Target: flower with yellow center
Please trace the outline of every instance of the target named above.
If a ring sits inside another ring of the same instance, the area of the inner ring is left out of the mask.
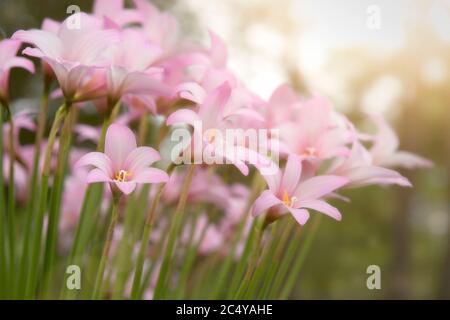
[[[297,199],[294,195],[294,197],[289,197],[289,195],[287,191],[285,190],[283,194],[282,200],[284,204],[288,207],[293,207]]]
[[[116,180],[120,182],[125,182],[127,181],[127,177],[131,176],[131,172],[130,174],[129,172],[125,170],[121,170],[116,174],[115,179]]]

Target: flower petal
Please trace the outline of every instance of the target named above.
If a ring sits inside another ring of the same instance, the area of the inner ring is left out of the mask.
[[[140,171],[148,167],[156,161],[159,161],[161,158],[159,153],[154,149],[150,147],[140,147],[133,150],[127,157],[123,164],[123,169],[137,175],[141,172]]]
[[[132,181],[125,182],[121,182],[116,180],[114,180],[114,184],[118,187],[120,191],[127,195],[131,194],[135,189],[136,187],[136,182]]]
[[[128,127],[121,125],[117,124],[113,124],[109,126],[106,134],[105,145],[105,151],[106,155],[110,158],[113,164],[114,171],[122,169],[123,164],[128,155],[135,149],[137,148],[136,139],[134,134]]]
[[[256,217],[262,213],[266,210],[272,207],[277,205],[282,204],[281,200],[276,197],[270,190],[266,190],[261,193],[261,194],[255,201],[252,208],[252,216]]]
[[[102,170],[98,169],[92,169],[88,174],[86,178],[86,182],[88,183],[105,182],[111,182],[111,178]]]
[[[137,183],[164,183],[168,181],[169,177],[165,171],[155,168],[147,168],[139,172],[139,174],[134,177],[132,181],[136,182]]]
[[[82,157],[75,163],[74,167],[77,168],[84,166],[92,165],[93,166],[101,170],[110,177],[114,176],[113,175],[113,169],[111,160],[108,156],[103,153],[99,152],[90,152]]]
[[[307,221],[309,218],[309,213],[308,211],[304,209],[300,209],[296,208],[286,207],[290,212],[295,219],[300,225],[304,225]]]
[[[342,219],[341,213],[340,213],[338,209],[330,205],[326,202],[322,200],[310,200],[312,201],[307,201],[303,202],[300,204],[302,208],[307,208],[315,210],[323,213],[339,221]]]
[[[60,58],[62,52],[63,46],[61,41],[58,36],[50,32],[45,31],[41,30],[33,29],[28,31],[21,30],[17,31],[13,34],[12,39],[17,39],[27,43],[31,43],[36,47],[46,56],[56,59]]]
[[[346,177],[327,175],[322,176],[316,176],[305,181],[300,184],[295,192],[294,192],[300,202],[301,201],[314,200],[320,198],[329,193],[345,185],[349,181]]]
[[[288,158],[281,183],[281,187],[289,194],[293,193],[299,182],[302,170],[302,166],[301,159],[299,156],[292,154]]]
[[[166,122],[168,126],[172,125],[184,123],[189,124],[193,126],[196,121],[200,121],[200,119],[198,115],[193,111],[189,109],[181,109],[172,113],[168,118]]]

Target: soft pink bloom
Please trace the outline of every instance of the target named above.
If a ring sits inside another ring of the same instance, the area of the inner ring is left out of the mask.
[[[197,109],[180,109],[171,114],[167,120],[167,125],[174,125],[184,123],[194,127],[194,136],[191,142],[191,147],[194,146],[194,153],[213,154],[218,158],[222,158],[224,163],[226,162],[234,164],[244,175],[248,175],[248,168],[245,162],[249,159],[249,155],[252,151],[242,146],[227,144],[224,140],[225,134],[224,129],[237,127],[232,123],[240,117],[249,117],[260,118],[258,113],[244,106],[232,106],[229,102],[232,90],[229,84],[225,82],[207,96],[202,104],[198,105]],[[254,160],[259,162],[259,159]]]
[[[152,148],[148,147],[137,147],[135,135],[128,127],[116,124],[112,124],[107,130],[105,142],[105,153],[97,152],[92,152],[85,155],[76,163],[75,167],[90,165],[96,168],[91,170],[86,179],[88,183],[105,182],[110,183],[112,190],[119,190],[125,194],[129,194],[135,190],[137,184],[146,183],[159,183],[166,182],[169,178],[167,174],[162,170],[150,167],[154,162],[160,160],[160,156],[158,152]]]
[[[22,68],[34,74],[34,67],[33,63],[29,60],[25,58],[16,56],[18,49],[20,48],[21,42],[17,40],[7,39],[0,41],[0,101],[8,101],[8,90],[9,78],[10,70],[15,67]]]
[[[384,185],[395,184],[407,187],[411,186],[411,183],[397,172],[380,166],[374,165],[373,160],[371,155],[360,142],[355,141],[351,150],[349,157],[336,158],[326,173],[341,176],[348,178],[349,182],[345,187],[359,187],[376,184]]]
[[[281,142],[285,147],[287,152],[295,154],[310,160],[323,160],[338,156],[343,156],[348,155],[349,151],[347,144],[352,141],[352,134],[349,129],[339,123],[339,117],[333,110],[332,106],[326,99],[319,97],[314,97],[304,101],[296,108],[296,112],[292,112],[295,120],[289,122],[285,122],[279,125]]]
[[[114,103],[127,95],[142,97],[142,101],[146,102],[146,98],[156,98],[162,96],[169,96],[170,91],[168,86],[162,83],[162,77],[163,69],[152,67],[152,64],[159,58],[162,53],[162,49],[157,45],[146,41],[142,33],[133,29],[125,29],[120,34],[120,43],[114,46],[111,50],[111,65],[108,69],[107,74],[107,84],[108,98]],[[151,102],[147,107],[156,114],[154,107],[155,102]]]
[[[12,38],[33,44],[36,48],[25,48],[24,54],[40,58],[50,65],[56,76],[62,91],[66,99],[72,101],[83,101],[105,96],[105,85],[106,79],[105,72],[102,67],[108,66],[110,63],[104,56],[106,50],[110,45],[119,41],[118,30],[103,30],[103,21],[83,13],[76,13],[65,20],[61,25],[57,34],[49,31],[34,29],[26,31],[20,30],[15,33]],[[78,26],[73,25],[75,19],[80,21]]]
[[[265,175],[264,177],[270,189],[263,192],[256,200],[253,206],[252,211],[253,216],[258,216],[266,210],[275,207],[276,212],[272,212],[273,216],[268,217],[271,221],[286,213],[290,212],[297,222],[302,225],[305,224],[309,217],[308,209],[319,211],[337,220],[341,220],[341,213],[334,207],[325,202],[323,198],[337,189],[342,187],[348,182],[347,178],[331,175],[316,176],[305,180],[301,180],[302,170],[302,162],[301,158],[295,155],[290,155],[287,161],[286,167],[283,173],[279,172],[275,175]]]
[[[386,121],[381,115],[372,115],[372,120],[375,124],[377,128],[377,132],[374,138],[374,143],[370,150],[373,161],[373,164],[385,167],[402,167],[410,169],[419,168],[428,168],[433,165],[431,161],[410,152],[398,150],[399,146],[399,140],[396,134]]]

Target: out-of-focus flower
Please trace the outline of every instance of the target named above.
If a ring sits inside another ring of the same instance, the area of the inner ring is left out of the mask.
[[[295,155],[290,155],[287,162],[283,175],[280,171],[277,175],[263,175],[270,189],[265,191],[255,200],[252,210],[253,216],[258,216],[266,210],[272,208],[265,220],[272,222],[287,212],[290,212],[297,222],[302,225],[306,223],[309,217],[307,209],[311,209],[319,211],[337,220],[341,220],[341,214],[336,208],[328,204],[322,199],[337,189],[343,187],[349,180],[343,177],[330,175],[317,176],[301,181],[302,166],[302,162],[301,158]]]
[[[127,127],[113,123],[107,130],[105,142],[105,153],[93,152],[87,154],[77,161],[75,167],[79,167],[88,165],[92,165],[96,168],[90,171],[86,179],[87,183],[106,182],[110,183],[112,190],[119,190],[125,194],[129,194],[135,190],[137,184],[146,183],[159,183],[166,182],[169,178],[165,172],[159,169],[148,167],[154,162],[160,160],[160,156],[158,152],[152,148],[148,147],[137,147],[136,140],[133,132]]]
[[[12,38],[33,44],[35,48],[25,48],[24,54],[40,58],[50,65],[54,72],[64,95],[67,100],[74,102],[89,100],[105,96],[106,79],[104,67],[111,64],[104,56],[106,49],[113,44],[119,41],[119,36],[117,30],[103,30],[103,21],[99,19],[84,13],[76,13],[62,22],[57,34],[49,31],[35,29],[17,31]],[[79,24],[75,27],[73,23],[74,19],[79,20]]]
[[[225,82],[206,97],[205,101],[199,105],[196,111],[189,109],[181,109],[176,111],[169,116],[167,120],[167,125],[173,125],[182,123],[191,125],[194,129],[194,135],[190,147],[194,146],[194,153],[213,154],[217,157],[225,160],[235,165],[244,175],[248,175],[248,168],[244,161],[249,159],[248,153],[252,151],[240,146],[227,144],[224,138],[227,135],[224,133],[225,129],[233,128],[233,121],[238,117],[253,117],[259,119],[260,115],[253,110],[240,106],[233,106],[229,104],[229,100],[232,90],[229,84]]]
[[[403,167],[408,169],[421,168],[428,168],[433,165],[431,161],[410,152],[398,150],[399,144],[399,140],[396,134],[383,117],[382,115],[372,115],[371,118],[377,128],[377,132],[374,137],[374,143],[370,150],[370,153],[372,157],[373,164],[385,167]]]
[[[8,102],[8,92],[9,78],[10,70],[15,67],[22,68],[32,73],[35,71],[33,63],[29,60],[25,58],[16,56],[18,50],[21,44],[19,40],[7,39],[0,41],[0,102]]]
[[[143,22],[143,16],[138,10],[134,9],[127,9],[124,4],[124,0],[95,0],[93,8],[93,14],[98,17],[102,18],[106,17],[112,20],[113,22],[122,27],[128,24],[134,23],[138,23]]]
[[[347,158],[343,157],[335,159],[326,173],[345,177],[349,179],[349,183],[345,187],[358,187],[376,184],[384,185],[395,184],[407,187],[411,186],[411,183],[397,172],[389,169],[374,165],[372,157],[360,142],[355,141],[351,150],[350,156]]]

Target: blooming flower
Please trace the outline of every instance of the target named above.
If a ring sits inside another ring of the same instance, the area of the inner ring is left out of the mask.
[[[377,132],[374,138],[374,143],[370,150],[370,152],[374,164],[386,167],[404,167],[409,169],[420,168],[428,168],[433,165],[431,161],[407,151],[398,151],[399,144],[399,140],[396,134],[381,115],[372,115],[371,119],[375,124],[377,128]]]
[[[17,40],[7,39],[0,41],[0,101],[8,101],[8,90],[9,78],[10,70],[15,67],[23,68],[32,73],[34,73],[34,67],[33,63],[29,60],[25,58],[16,56],[18,50],[21,44],[21,42]]]
[[[83,13],[76,13],[65,20],[61,25],[56,35],[54,32],[35,29],[25,31],[21,30],[15,32],[12,38],[33,44],[36,48],[25,48],[24,54],[40,58],[50,65],[56,76],[62,91],[66,99],[72,101],[83,101],[105,96],[105,88],[106,76],[102,67],[109,65],[109,61],[102,56],[108,47],[119,40],[118,32],[114,30],[103,30],[103,21]],[[73,26],[74,19],[80,21],[79,26]]]
[[[268,221],[270,222],[278,218],[287,211],[290,212],[297,222],[302,225],[305,224],[309,217],[307,209],[311,209],[319,211],[337,220],[341,220],[341,214],[337,209],[324,201],[323,197],[328,195],[335,190],[344,186],[349,180],[343,177],[330,175],[317,176],[301,181],[302,167],[302,162],[301,158],[295,155],[289,155],[283,175],[279,172],[275,175],[265,175],[264,177],[270,189],[263,192],[256,200],[253,206],[252,211],[253,216],[258,216],[266,210],[270,208],[276,208],[268,215]]]
[[[127,127],[113,123],[107,130],[105,142],[105,153],[97,152],[92,152],[85,155],[76,162],[75,167],[79,167],[88,165],[92,165],[96,168],[90,171],[86,179],[88,183],[102,182],[106,182],[110,183],[112,190],[118,190],[127,195],[134,191],[137,184],[146,183],[159,183],[166,182],[169,177],[165,172],[159,169],[148,167],[154,162],[160,160],[160,156],[158,152],[152,148],[148,147],[137,147],[136,139],[132,131]]]

